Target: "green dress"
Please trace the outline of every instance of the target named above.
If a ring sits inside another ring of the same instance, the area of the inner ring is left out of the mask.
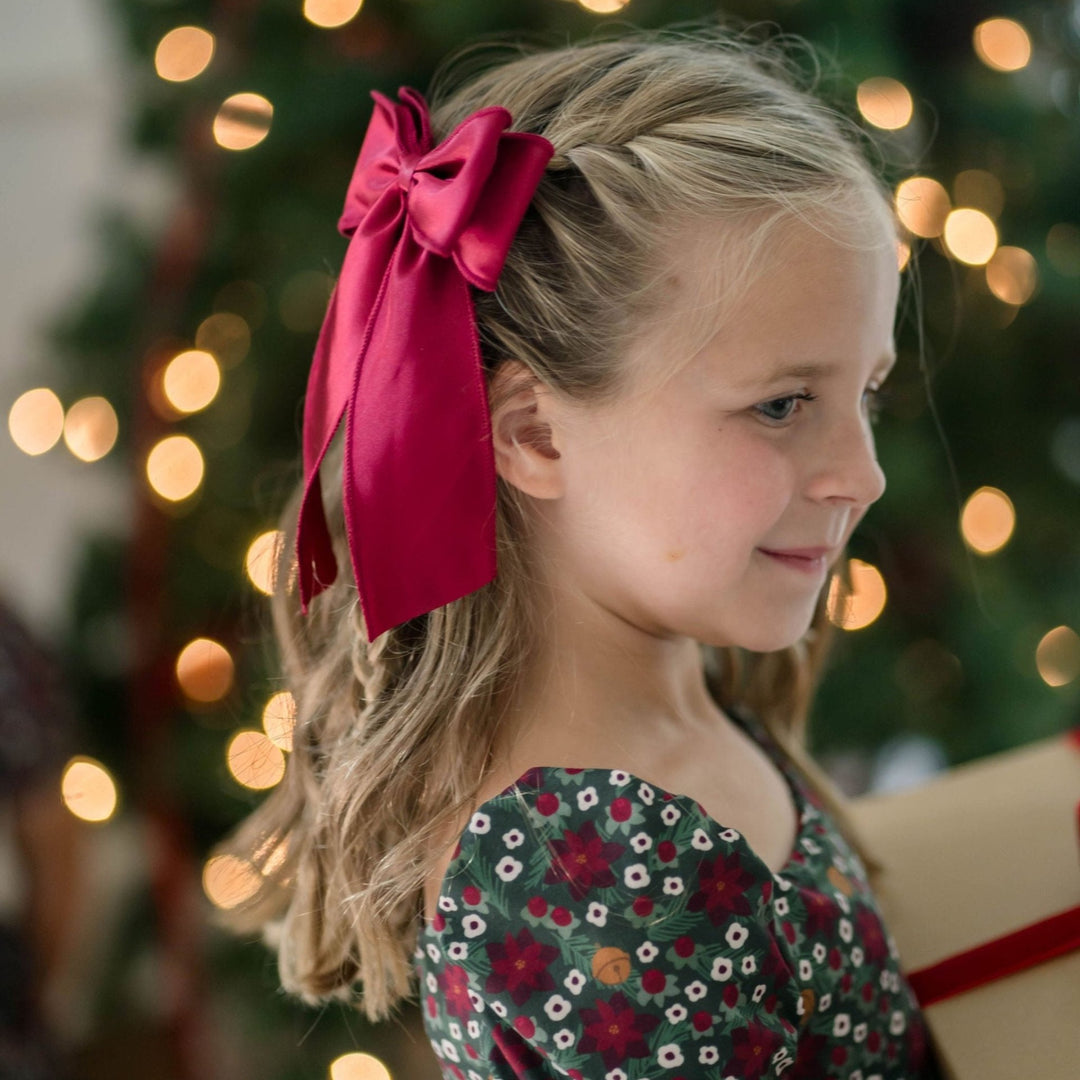
[[[745,1080],[776,1076],[791,1080],[937,1080],[939,1074],[925,1022],[860,863],[824,807],[756,718],[742,709],[732,715],[768,752],[788,780],[801,817],[797,839],[788,862],[774,875],[738,831],[716,821],[690,796],[670,793],[621,769],[536,767],[477,809],[462,835],[441,888],[436,920],[422,924],[415,959],[423,1023],[444,1076],[465,1080],[536,1080],[566,1076],[576,1080]]]

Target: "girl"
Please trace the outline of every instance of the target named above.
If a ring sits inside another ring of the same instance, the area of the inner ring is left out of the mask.
[[[813,97],[781,43],[718,28],[634,33],[550,50],[527,49],[483,71],[443,68],[427,101],[406,87],[396,103],[379,94],[340,226],[353,237],[318,345],[305,411],[306,482],[283,516],[299,555],[274,603],[275,625],[298,715],[287,778],[231,840],[262,872],[262,891],[230,917],[238,929],[266,925],[285,987],[311,1002],[361,989],[366,1016],[380,1021],[418,985],[425,1027],[444,1074],[461,1080],[818,1077],[889,1080],[937,1075],[924,1021],[905,978],[838,792],[806,754],[805,723],[831,634],[824,598],[853,530],[886,485],[873,448],[874,403],[893,363],[899,236],[889,188],[866,163],[857,127]]]

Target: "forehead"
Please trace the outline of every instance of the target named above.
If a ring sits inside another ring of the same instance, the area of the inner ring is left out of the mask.
[[[839,230],[786,215],[764,222],[698,222],[674,236],[666,281],[668,306],[650,332],[647,346],[636,358],[642,387],[661,384],[685,368],[722,376],[730,386],[758,382],[765,367],[790,365],[792,377],[829,374],[827,370],[809,370],[810,365],[838,367],[858,360],[881,359],[893,352],[893,331],[900,281],[895,238],[886,221],[851,244]]]

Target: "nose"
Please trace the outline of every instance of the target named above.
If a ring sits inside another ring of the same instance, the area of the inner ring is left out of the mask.
[[[886,487],[886,477],[877,460],[872,428],[865,416],[856,416],[834,424],[827,437],[823,439],[818,454],[809,456],[806,463],[810,466],[806,490],[810,497],[820,501],[847,501],[864,509],[882,497]]]

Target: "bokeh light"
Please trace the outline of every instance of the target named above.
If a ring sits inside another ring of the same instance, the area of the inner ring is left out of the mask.
[[[1002,71],[1014,71],[1025,67],[1031,59],[1031,39],[1022,24],[1015,20],[1002,17],[995,17],[984,20],[975,26],[973,33],[973,43],[976,54],[983,63],[995,70]]]
[[[116,437],[120,429],[116,416],[116,411],[104,397],[84,397],[74,403],[68,411],[64,421],[64,442],[69,450],[81,461],[100,461],[116,444]]]
[[[335,28],[346,24],[356,16],[362,5],[362,0],[304,0],[303,7],[303,16],[314,25],[323,28]]]
[[[203,868],[202,883],[204,893],[216,907],[227,910],[234,907],[248,899],[256,893],[261,883],[261,876],[249,862],[231,854],[219,854],[209,858]]]
[[[64,427],[64,410],[57,395],[50,389],[41,387],[29,390],[18,397],[9,409],[8,422],[9,434],[16,446],[26,454],[33,456],[45,453],[59,441]]]
[[[866,79],[859,84],[856,93],[857,107],[864,118],[874,126],[887,130],[895,130],[906,126],[911,120],[913,113],[913,99],[905,85],[894,78],[880,76]]]
[[[251,338],[251,330],[246,320],[239,315],[229,312],[218,312],[203,320],[196,331],[195,342],[197,348],[211,353],[221,367],[227,369],[241,362],[246,356],[250,348]]]
[[[264,876],[268,876],[276,871],[283,863],[288,853],[289,845],[289,835],[281,836],[278,832],[273,832],[256,849],[252,858],[252,863]]]
[[[271,596],[275,587],[278,561],[284,536],[283,531],[275,529],[260,534],[250,543],[245,556],[245,571],[252,584],[261,592]]]
[[[295,698],[288,690],[275,693],[267,702],[262,712],[262,725],[267,736],[276,746],[285,751],[291,751],[293,744],[293,732],[297,715]]]
[[[1043,636],[1036,649],[1036,664],[1039,674],[1046,684],[1053,687],[1066,685],[1080,676],[1080,636],[1070,627],[1062,625],[1053,629]]]
[[[391,1080],[391,1073],[385,1064],[377,1058],[367,1053],[359,1052],[350,1052],[339,1057],[330,1064],[329,1071],[330,1080]]]
[[[1008,542],[1015,528],[1015,510],[1012,502],[1004,492],[992,486],[982,486],[966,500],[960,515],[960,529],[963,540],[975,552],[986,555],[996,552]]]
[[[916,176],[903,181],[896,187],[895,198],[897,214],[904,225],[914,234],[926,238],[940,236],[951,208],[951,203],[948,193],[942,184],[930,177]]]
[[[192,495],[201,484],[204,473],[204,462],[201,452],[192,439],[182,434],[164,437],[151,450],[146,461],[146,474],[151,487],[160,496],[170,501],[179,501]]]
[[[273,106],[266,98],[256,93],[242,92],[231,96],[222,103],[213,121],[213,137],[223,149],[242,150],[250,148],[262,142],[269,132],[273,114]]]
[[[72,814],[85,821],[98,823],[107,821],[115,814],[118,800],[116,783],[108,770],[99,762],[91,758],[80,756],[70,760],[64,769],[61,780],[61,795],[63,803]]]
[[[883,577],[876,567],[859,559],[849,559],[848,566],[853,591],[848,592],[838,573],[834,574],[828,592],[826,607],[828,617],[833,624],[845,630],[861,629],[873,623],[885,608],[887,591]]]
[[[1022,305],[1032,297],[1038,285],[1038,276],[1036,260],[1027,250],[1016,246],[1005,245],[999,247],[986,265],[986,280],[991,292],[1003,302],[1014,305]]]
[[[193,701],[207,703],[218,701],[226,695],[232,687],[234,676],[234,663],[227,649],[217,641],[209,638],[196,638],[183,648],[177,658],[175,668],[177,680],[186,697]]]
[[[181,26],[165,34],[156,48],[154,61],[156,73],[164,80],[176,82],[186,81],[196,77],[204,71],[211,61],[215,46],[214,36],[204,29],[194,26]]]
[[[990,217],[982,211],[972,208],[958,208],[948,213],[943,232],[943,239],[947,248],[954,257],[969,265],[983,265],[989,261],[997,247],[998,239],[996,227]]]
[[[227,764],[230,772],[239,784],[250,789],[260,790],[272,787],[280,781],[285,771],[285,754],[265,733],[255,730],[243,730],[236,733],[229,742],[226,753]]]
[[[196,349],[182,351],[170,361],[163,371],[163,392],[170,405],[181,413],[189,414],[206,408],[216,397],[221,385],[221,372],[215,357],[205,350]]]
[[[608,14],[617,12],[623,9],[630,0],[578,0],[579,5],[584,9],[595,14]]]

